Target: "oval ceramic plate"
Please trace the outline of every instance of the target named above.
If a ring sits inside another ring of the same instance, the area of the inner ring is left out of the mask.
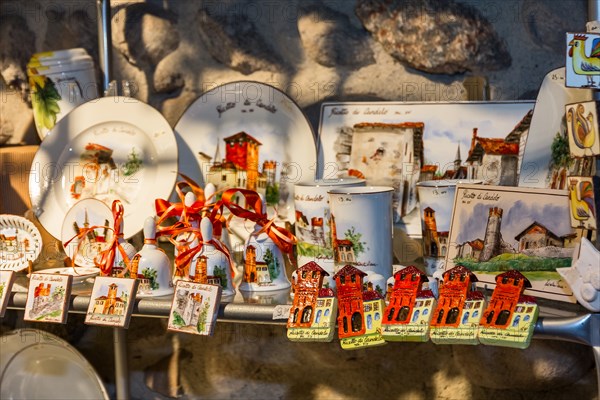
[[[100,269],[96,267],[64,267],[60,268],[54,268],[39,270],[35,271],[35,273],[46,274],[69,275],[73,275],[73,284],[78,284],[82,283],[89,278],[91,278],[100,274]]]
[[[124,207],[124,235],[127,239],[142,229],[146,217],[155,213],[154,199],[169,197],[176,179],[177,161],[177,146],[172,129],[162,115],[152,107],[135,99],[115,96],[91,101],[77,107],[57,123],[44,140],[34,158],[29,179],[29,189],[33,210],[42,224],[54,237],[59,238],[63,221],[68,209],[81,199],[94,198],[102,201],[111,207],[113,200],[120,199]]]
[[[32,222],[23,217],[12,215],[0,215],[0,270],[8,270],[19,271],[28,267],[29,261],[35,261],[40,254],[43,246],[42,238],[38,230]]]
[[[313,131],[309,122],[299,106],[285,94],[272,86],[252,81],[240,81],[222,85],[201,95],[184,113],[175,128],[179,154],[179,171],[193,179],[202,186],[211,181],[219,190],[228,187],[238,187],[255,190],[264,195],[270,205],[278,206],[278,211],[283,218],[284,207],[293,207],[293,183],[314,178],[317,166],[317,154]]]
[[[94,369],[84,357],[74,348],[65,341],[47,332],[30,329],[24,329],[11,332],[2,336],[2,352],[0,352],[0,398],[6,399],[10,398],[31,399],[35,398],[58,399],[109,399],[108,394],[100,378]]]
[[[102,251],[106,249],[108,242],[115,233],[110,230],[102,227],[106,226],[113,227],[113,217],[111,209],[102,201],[92,198],[81,200],[69,209],[63,221],[61,235],[61,241],[66,254],[72,259],[77,249],[77,253],[74,261],[75,265],[83,267],[95,267],[94,258]],[[97,226],[82,238],[73,238],[84,229],[88,229]]]

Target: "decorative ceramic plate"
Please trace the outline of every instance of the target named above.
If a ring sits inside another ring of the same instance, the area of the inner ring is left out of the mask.
[[[0,352],[0,398],[41,399],[109,399],[109,396],[100,378],[94,369],[84,357],[74,348],[65,341],[47,332],[31,329],[24,329],[10,332],[2,336],[2,352]]]
[[[200,96],[185,112],[177,124],[175,130],[179,152],[179,171],[193,179],[202,186],[211,181],[219,190],[228,187],[238,187],[251,189],[263,194],[270,205],[278,206],[279,215],[283,217],[288,208],[293,206],[293,184],[301,180],[306,180],[320,174],[316,169],[317,156],[314,136],[310,123],[297,104],[281,91],[269,85],[248,81],[239,81],[217,87]]]
[[[78,284],[82,283],[89,278],[91,278],[100,274],[100,269],[95,267],[64,267],[60,268],[54,268],[39,270],[35,271],[35,273],[46,274],[71,275],[73,276],[73,284]]]
[[[551,166],[552,154],[552,144],[558,134],[563,135],[566,141],[566,131],[565,106],[567,104],[592,100],[592,91],[588,89],[572,88],[565,87],[565,67],[550,71],[545,77],[539,90],[524,151],[520,172],[518,186],[523,187],[566,189],[566,175],[578,175],[571,173],[564,168]]]
[[[114,232],[102,227],[106,226],[113,227],[113,218],[111,209],[102,201],[92,198],[88,198],[79,201],[72,207],[68,211],[63,221],[61,235],[61,241],[66,254],[72,258],[77,249],[76,259],[74,261],[75,265],[83,267],[95,267],[94,258],[108,246],[108,242],[114,234]],[[100,228],[93,229],[82,238],[73,238],[85,229],[89,229],[96,226]],[[68,241],[69,245],[65,245]]]
[[[18,216],[16,215],[0,215],[0,270],[8,270],[19,271],[28,267],[29,261],[35,261],[40,254],[43,246],[42,238],[38,230],[33,223],[25,218]]]
[[[124,238],[130,237],[142,229],[145,218],[154,214],[154,199],[168,197],[175,183],[177,166],[177,145],[171,127],[161,114],[150,106],[135,99],[115,96],[92,101],[77,107],[57,123],[44,140],[34,158],[30,175],[29,188],[33,211],[43,225],[54,237],[59,238],[63,220],[69,208],[81,199],[94,198],[102,201],[111,206],[115,199],[121,200],[125,209],[124,220]]]

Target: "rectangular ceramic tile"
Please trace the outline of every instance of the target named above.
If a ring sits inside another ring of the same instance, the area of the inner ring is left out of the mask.
[[[90,301],[85,320],[86,324],[128,328],[137,290],[138,281],[135,279],[108,277],[96,277],[90,298]]]
[[[72,282],[72,275],[64,275],[36,273],[31,275],[30,280],[25,312],[24,320],[30,321],[56,323],[65,323],[67,319]]]
[[[222,289],[220,285],[203,284],[179,280],[177,283],[168,322],[168,329],[172,331],[208,336],[212,335],[216,322],[220,302],[220,298]]]

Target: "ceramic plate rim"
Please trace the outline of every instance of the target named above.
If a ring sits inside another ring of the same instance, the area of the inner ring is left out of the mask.
[[[33,222],[24,217],[8,214],[0,214],[0,228],[9,226],[2,224],[2,220],[13,221],[13,226],[18,220],[22,224],[21,228],[25,228],[29,234],[39,245],[34,253],[34,257],[30,259],[27,257],[23,260],[5,262],[4,259],[0,266],[0,270],[11,270],[17,272],[28,268],[28,260],[35,261],[40,255],[43,248],[43,241],[40,232]]]
[[[49,165],[57,165],[58,161],[52,158],[62,156],[64,149],[84,131],[102,123],[123,123],[133,125],[144,134],[157,152],[155,164],[158,185],[146,185],[154,188],[154,198],[167,198],[172,192],[177,176],[176,172],[179,162],[177,142],[173,129],[161,113],[150,105],[134,98],[119,96],[112,96],[92,100],[78,106],[60,120],[44,139],[34,157],[32,164],[32,172],[29,178],[29,190],[32,207],[42,226],[54,237],[60,240],[60,232],[61,223],[56,223],[56,218],[64,218],[69,208],[66,200],[62,206],[54,197],[55,186],[60,183],[61,177],[43,176],[44,169]],[[128,238],[141,231],[145,218],[149,215],[153,215],[153,198],[145,207],[139,207],[139,204],[125,205],[124,237]],[[154,139],[152,132],[164,132],[160,139]],[[138,197],[135,201],[139,203],[142,199]],[[159,163],[169,164],[159,166]]]

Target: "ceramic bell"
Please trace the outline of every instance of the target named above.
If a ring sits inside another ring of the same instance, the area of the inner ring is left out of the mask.
[[[289,289],[291,285],[286,274],[284,257],[281,251],[275,244],[266,232],[260,232],[263,226],[256,224],[253,231],[246,242],[244,250],[244,271],[241,283],[239,287],[239,291],[271,291],[276,290]],[[266,214],[266,206],[263,199],[263,214]]]
[[[176,241],[183,244],[188,243],[191,239],[191,243],[186,245],[187,248],[193,248],[199,245],[199,241],[189,233],[182,233],[177,236]],[[181,279],[187,279],[189,274],[190,266],[186,265],[181,272],[176,267],[174,268],[173,283],[174,283]],[[195,203],[197,198],[193,192],[188,192],[185,196],[184,201],[184,205],[189,208]],[[199,223],[196,219],[192,219],[190,222],[191,227],[199,229]],[[174,251],[174,256],[177,257],[179,253],[177,246]]]
[[[219,241],[226,246],[230,253],[232,252],[231,240],[229,236],[229,233],[224,222],[218,221],[213,222],[213,238]],[[211,183],[207,183],[204,189],[204,192],[207,204],[211,205],[215,203],[216,199],[215,195],[216,189],[215,185]]]
[[[138,288],[137,297],[148,297],[169,295],[173,293],[171,263],[168,257],[163,250],[158,247],[156,241],[156,225],[154,217],[148,217],[145,221],[143,230],[145,239],[143,247],[132,259],[130,270],[130,276],[138,278],[140,282]]]
[[[200,283],[220,285],[222,289],[222,296],[233,296],[235,293],[233,286],[230,266],[229,261],[224,253],[216,248],[213,244],[207,243],[213,240],[213,228],[211,220],[207,217],[201,219],[201,231],[204,244],[201,249],[193,259],[190,266],[190,277],[194,282]]]
[[[122,236],[123,230],[123,222],[120,226],[120,231],[115,233],[119,235],[118,240],[119,245],[123,248],[129,259],[131,261],[137,251],[133,245],[125,240]],[[111,275],[118,276],[126,267],[122,256],[120,251],[116,251],[112,270]]]

